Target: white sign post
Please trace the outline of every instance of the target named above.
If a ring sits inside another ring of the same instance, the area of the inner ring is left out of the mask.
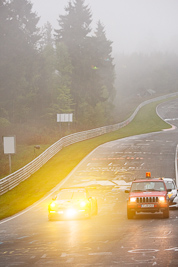
[[[70,132],[70,123],[73,122],[73,113],[63,113],[61,114],[57,114],[57,122],[61,123],[59,124],[60,126],[60,133],[61,131],[61,127],[62,123],[68,123],[68,129]]]
[[[11,173],[11,154],[15,154],[16,152],[16,141],[15,136],[10,136],[6,137],[3,137],[3,144],[4,150],[4,154],[8,154],[9,156],[9,173]]]
[[[73,113],[69,113],[67,114],[57,114],[57,122],[73,122]]]

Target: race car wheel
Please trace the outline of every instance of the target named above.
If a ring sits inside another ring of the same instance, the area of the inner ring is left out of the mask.
[[[169,208],[168,208],[164,210],[163,213],[163,218],[169,218]]]
[[[127,218],[129,219],[133,219],[134,215],[135,215],[135,211],[131,211],[130,209],[127,209]]]
[[[55,221],[59,219],[55,216],[50,214],[48,216],[48,220],[51,221]]]
[[[53,217],[49,216],[48,215],[48,219],[49,221],[53,221],[54,220]]]

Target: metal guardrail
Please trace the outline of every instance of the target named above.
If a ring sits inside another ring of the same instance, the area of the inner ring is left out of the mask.
[[[48,161],[59,152],[62,148],[78,142],[93,138],[119,129],[125,126],[129,123],[131,122],[138,112],[140,108],[149,103],[168,98],[169,97],[177,96],[178,94],[178,93],[175,93],[171,94],[155,98],[144,102],[139,105],[131,116],[126,120],[120,123],[116,124],[85,131],[72,134],[66,136],[62,138],[52,145],[36,158],[32,161],[20,169],[13,173],[5,177],[0,180],[0,195],[2,195],[15,187],[28,178],[37,171]]]

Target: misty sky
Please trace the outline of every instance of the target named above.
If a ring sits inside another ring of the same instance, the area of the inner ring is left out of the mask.
[[[166,51],[173,51],[178,52],[178,0],[85,0],[85,4],[89,5],[93,16],[92,30],[96,28],[96,24],[99,19],[105,27],[107,38],[113,42],[113,53],[122,52],[126,53],[139,52]],[[58,24],[57,20],[60,14],[65,14],[64,8],[69,1],[67,0],[30,0],[33,4],[33,10],[41,17],[40,21],[40,25],[43,25],[48,20],[54,28],[58,28]]]

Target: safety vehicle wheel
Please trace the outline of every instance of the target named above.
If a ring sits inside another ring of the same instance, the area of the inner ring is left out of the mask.
[[[130,209],[127,209],[127,218],[129,219],[133,219],[133,218],[135,215],[135,211],[131,211]]]

